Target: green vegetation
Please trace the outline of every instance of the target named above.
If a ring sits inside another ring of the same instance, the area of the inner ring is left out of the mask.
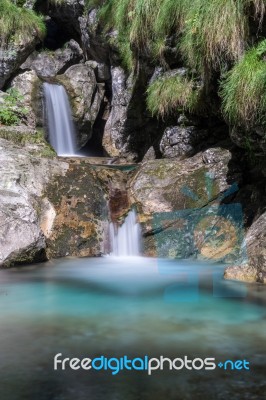
[[[166,76],[156,79],[149,87],[147,91],[147,103],[149,111],[154,115],[164,116],[176,112],[181,109],[185,109],[190,111],[195,112],[199,104],[200,96],[200,88],[196,86],[194,81],[179,75],[172,76]]]
[[[2,47],[7,46],[9,43],[25,41],[32,37],[33,35],[37,35],[39,38],[43,38],[45,34],[45,26],[42,17],[36,15],[33,11],[23,8],[19,7],[14,4],[9,0],[1,0],[0,5],[0,24],[1,28],[0,33],[0,41]]]
[[[0,103],[0,124],[9,126],[12,125],[18,125],[26,116],[28,112],[27,108],[23,107],[23,98],[20,94],[17,89],[9,89],[6,94],[2,99]]]
[[[50,145],[44,138],[44,131],[40,130],[34,133],[26,130],[28,129],[25,126],[25,131],[16,131],[16,128],[9,128],[11,127],[6,128],[0,127],[0,138],[7,140],[15,144],[20,146],[27,147],[31,154],[50,158],[56,156],[55,152]]]
[[[265,60],[266,50],[266,40],[263,40],[257,47],[250,49],[236,65],[227,74],[222,84],[221,95],[223,102],[223,110],[225,115],[231,124],[240,124],[248,129],[258,124],[265,125],[266,123],[266,64]]]
[[[251,15],[259,24],[265,12],[265,0],[139,0],[87,0],[87,6],[101,6],[100,16],[108,28],[115,28],[118,32],[117,43],[123,59],[126,59],[129,66],[135,65],[133,61],[129,62],[128,49],[124,44],[129,42],[132,58],[138,56],[139,51],[153,53],[155,57],[162,56],[165,46],[165,37],[173,35],[179,39],[176,44],[183,58],[189,65],[200,73],[206,68],[211,69],[217,69],[225,62],[237,60],[242,55],[247,43],[249,32],[248,20]]]
[[[223,71],[227,71],[234,65],[232,71],[227,74],[221,90],[224,111],[231,123],[240,122],[250,126],[256,122],[262,122],[266,101],[264,77],[264,62],[259,54],[261,47],[249,50],[251,44],[258,39],[253,35],[251,40],[250,20],[258,35],[266,9],[266,0],[112,0],[86,0],[87,7],[99,7],[99,17],[107,31],[113,29],[118,33],[112,36],[112,44],[117,46],[124,66],[129,70],[137,68],[139,59],[146,56],[154,60],[154,65],[160,63],[167,71],[167,37],[174,41],[179,56],[177,60],[187,67],[190,74],[203,81],[204,88],[197,88],[194,81],[187,78],[171,77],[156,80],[149,88],[147,92],[147,102],[149,110],[154,114],[163,116],[173,112],[178,109],[183,108],[194,112],[198,106],[203,89],[206,95],[216,84],[209,84],[213,78],[216,83]]]

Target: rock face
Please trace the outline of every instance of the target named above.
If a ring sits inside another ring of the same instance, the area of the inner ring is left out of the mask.
[[[79,64],[71,67],[64,73],[66,74],[57,77],[57,81],[65,86],[72,106],[73,117],[78,129],[78,141],[79,147],[83,147],[91,137],[92,133],[92,128],[95,121],[100,110],[104,94],[104,84],[97,83],[94,71],[89,65]]]
[[[96,62],[103,63],[107,65],[109,64],[110,52],[109,46],[106,39],[102,34],[103,28],[99,24],[99,20],[96,9],[90,9],[88,14],[83,16],[79,18],[82,45],[87,59],[90,60],[95,60]]]
[[[68,167],[65,174],[53,178],[47,186],[45,191],[47,207],[45,207],[41,220],[41,226],[45,234],[48,247],[47,252],[48,257],[60,257],[68,255],[81,256],[94,256],[104,253],[104,234],[106,226],[107,216],[108,210],[104,192],[97,178],[95,171],[91,169],[90,165],[85,162],[77,160],[73,161],[69,160],[67,163]],[[51,215],[53,222],[51,224]]]
[[[11,87],[17,89],[23,97],[23,103],[28,111],[26,118],[26,125],[30,127],[36,127],[36,116],[33,108],[34,106],[34,93],[38,80],[38,78],[35,71],[27,71],[18,75],[13,79],[11,83]]]
[[[61,27],[65,34],[77,40],[80,36],[80,32],[79,19],[83,16],[84,12],[84,0],[65,0],[60,4],[53,2],[48,2],[48,9],[45,10],[48,15]],[[39,8],[42,12],[42,4],[40,4]],[[47,3],[43,5],[47,8]]]
[[[143,225],[145,254],[163,257],[178,258],[196,257],[200,259],[223,260],[229,261],[234,260],[237,256],[243,233],[238,228],[241,223],[241,210],[236,206],[222,204],[223,197],[234,190],[229,188],[235,182],[239,182],[240,176],[235,170],[230,171],[228,165],[232,160],[231,151],[219,148],[200,153],[189,159],[180,161],[163,159],[144,162],[133,177],[130,183],[130,193],[131,203],[136,205],[140,214],[140,220]]]
[[[38,76],[43,78],[54,77],[58,74],[62,74],[71,66],[78,63],[82,60],[83,56],[82,51],[77,42],[70,40],[63,49],[59,49],[54,52],[48,52],[44,51],[40,53],[36,52],[29,56],[27,60],[22,64],[21,69],[30,69],[35,71]]]
[[[111,111],[105,127],[103,139],[103,146],[107,154],[112,157],[123,157],[130,161],[138,161],[143,158],[146,152],[155,140],[158,128],[158,123],[146,114],[145,109],[145,83],[147,80],[147,72],[144,67],[135,78],[132,73],[128,78],[122,67],[111,67],[112,83],[112,96]]]
[[[266,155],[266,136],[264,128],[257,127],[257,129],[251,130],[247,133],[242,128],[233,127],[230,132],[230,136],[233,142],[239,147],[246,150],[250,156],[258,155],[260,153]]]
[[[195,126],[188,126],[186,127],[177,126],[173,127],[170,127],[165,130],[164,134],[160,143],[160,148],[163,158],[175,158],[185,156],[190,156],[196,153],[198,145],[207,138],[208,134],[207,130],[200,129]]]
[[[114,157],[119,156],[123,156],[127,154],[127,145],[126,140],[124,137],[124,130],[127,119],[127,111],[133,88],[133,84],[132,77],[127,79],[124,70],[120,67],[115,67],[111,69],[112,79],[112,105],[111,112],[106,124],[103,140],[103,146],[108,155]]]
[[[17,71],[22,63],[26,60],[29,55],[34,49],[39,40],[36,35],[26,41],[24,40],[19,43],[14,43],[9,45],[7,49],[3,50],[2,48],[0,51],[0,89],[2,89],[5,84],[10,77]]]
[[[266,283],[266,213],[264,213],[254,222],[248,231],[245,240],[245,245],[246,257],[241,265],[228,267],[225,272],[225,279],[231,279],[238,280],[248,282],[257,282]]]
[[[17,144],[16,134],[10,134],[9,140],[0,139],[0,171],[1,175],[0,190],[0,223],[1,227],[0,244],[0,266],[6,266],[41,261],[51,256],[56,257],[69,255],[84,256],[100,255],[103,251],[103,235],[107,209],[103,191],[94,171],[89,166],[76,164],[70,160],[60,161],[56,158],[48,158],[44,156],[43,151],[38,145],[34,145],[31,152],[29,142],[25,148]],[[35,139],[32,134],[32,143]]]

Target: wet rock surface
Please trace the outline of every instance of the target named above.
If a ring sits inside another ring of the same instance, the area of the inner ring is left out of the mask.
[[[223,198],[230,194],[232,184],[236,184],[242,177],[236,169],[231,172],[228,167],[232,157],[231,151],[220,148],[215,148],[198,154],[191,158],[180,161],[163,159],[144,162],[134,175],[129,185],[131,203],[136,205],[140,214],[145,240],[145,252],[149,255],[174,258],[186,258],[195,257],[200,259],[225,260],[234,259],[237,255],[241,239],[237,234],[231,220],[238,212],[228,206],[222,204]],[[204,161],[208,155],[209,162]]]
[[[104,193],[93,169],[88,165],[68,160],[61,160],[55,157],[47,158],[36,143],[31,153],[29,143],[24,149],[10,140],[0,139],[1,156],[0,169],[1,173],[0,194],[0,223],[1,227],[0,244],[0,266],[4,267],[14,265],[42,261],[48,257],[57,257],[69,255],[86,256],[94,256],[103,253],[103,232],[106,219],[107,208]]]

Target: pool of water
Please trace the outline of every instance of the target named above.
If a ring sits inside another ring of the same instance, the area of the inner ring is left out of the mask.
[[[242,283],[222,281],[223,265],[140,258],[120,259],[107,257],[103,258],[77,259],[70,258],[39,265],[0,271],[0,399],[11,400],[67,400],[78,399],[107,400],[219,399],[266,399],[266,307],[266,287],[261,285],[246,285]],[[113,376],[111,371],[53,370],[53,360],[56,353],[62,353],[64,357],[92,358],[101,356],[110,357],[158,357],[181,358],[186,355],[192,359],[214,357],[217,363],[229,360],[249,360],[250,370],[225,370],[217,367],[214,371],[196,370],[156,370],[149,376],[146,371],[122,371]]]

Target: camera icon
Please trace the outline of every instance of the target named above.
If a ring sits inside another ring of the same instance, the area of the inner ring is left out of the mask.
[[[155,242],[158,258],[183,259],[187,259],[192,258],[200,260],[220,262],[228,263],[243,262],[246,255],[244,241],[244,230],[242,205],[239,203],[233,203],[225,204],[221,202],[227,197],[239,190],[237,184],[233,184],[227,191],[217,198],[215,204],[210,203],[212,188],[214,185],[214,177],[206,172],[205,177],[206,184],[205,191],[208,199],[199,199],[197,195],[188,187],[184,186],[181,191],[184,195],[189,197],[197,203],[203,205],[199,207],[173,211],[156,213],[153,216],[153,231],[156,232],[155,238]]]

